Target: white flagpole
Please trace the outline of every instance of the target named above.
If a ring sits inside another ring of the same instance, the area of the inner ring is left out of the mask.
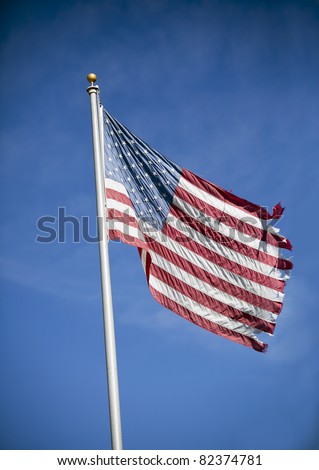
[[[108,242],[107,223],[105,207],[104,163],[102,144],[101,121],[98,108],[98,95],[99,87],[94,85],[96,78],[96,74],[89,74],[87,78],[91,85],[86,89],[90,96],[91,104],[93,145],[97,207],[100,262],[101,279],[103,310],[105,346],[107,370],[109,405],[110,421],[112,445],[113,450],[122,450],[122,440],[120,407],[117,366],[113,311],[108,248]]]

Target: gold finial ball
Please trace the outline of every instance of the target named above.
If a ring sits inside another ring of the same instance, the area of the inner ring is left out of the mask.
[[[90,73],[87,75],[87,79],[90,83],[94,83],[95,82],[97,78],[96,74],[92,73]]]

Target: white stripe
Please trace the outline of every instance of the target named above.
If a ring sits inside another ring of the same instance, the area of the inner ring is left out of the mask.
[[[166,223],[180,232],[183,236],[192,240],[208,249],[242,266],[276,279],[283,279],[283,272],[277,268],[268,265],[236,251],[226,246],[225,244],[219,243],[204,235],[191,227],[182,220],[177,218],[170,213]]]
[[[154,230],[147,232],[147,235],[152,238],[165,247],[184,258],[186,262],[190,262],[207,272],[247,291],[273,301],[281,302],[284,294],[277,291],[235,274],[220,266],[195,253],[173,240],[168,236],[160,233],[160,237]]]
[[[215,242],[196,231],[184,223],[186,229],[184,232],[179,226],[181,225],[181,221],[170,214],[168,218],[167,223],[185,235],[190,231],[194,236],[193,240],[214,252],[232,261],[234,261],[238,264],[248,268],[258,273],[261,273],[275,279],[286,280],[289,278],[289,272],[278,269],[239,253],[229,248],[222,244]],[[108,178],[106,178],[105,180],[107,188],[113,189],[129,197],[125,188],[122,184]],[[182,177],[183,180],[194,188],[198,189]],[[150,227],[152,231],[154,231],[154,227]]]
[[[164,236],[164,244],[159,240],[158,234],[162,234],[143,222],[143,227],[146,231],[147,235],[165,245],[167,243],[172,251],[181,256],[187,261],[189,260],[197,266],[230,283],[267,299],[281,302],[284,296],[284,294],[238,275],[236,275],[196,254],[184,247],[176,243],[168,237]],[[201,234],[185,224],[186,230],[180,229],[181,221],[170,214],[171,221],[170,225],[177,229],[185,236],[185,231],[188,237],[194,241],[228,259],[235,261],[239,264],[277,279],[281,277],[281,271],[259,262],[215,242]],[[124,236],[128,235],[138,239],[144,242],[145,240],[142,232],[136,228],[123,223],[117,220],[110,220],[110,224],[109,229],[113,229],[122,232]],[[112,199],[108,199],[108,206],[121,212],[126,211],[137,220],[136,215],[131,207]],[[125,187],[122,184],[107,178],[105,181],[108,188],[113,189],[127,195]]]
[[[170,214],[170,218],[167,220],[167,224],[178,230],[183,235],[184,239],[187,238],[229,260],[233,261],[242,266],[276,279],[278,279],[280,275],[280,270],[238,253],[236,251],[232,250],[224,245],[218,243],[201,234],[180,220]],[[253,287],[253,292],[258,292],[259,288],[263,287],[265,295],[261,296],[277,301],[284,296],[274,289],[265,286],[261,286],[260,284],[239,275],[235,275],[242,278],[244,283],[251,283]],[[195,255],[205,260],[205,263],[209,263],[219,267],[219,268],[228,273],[231,272],[196,254]],[[189,252],[195,254],[189,250],[186,250]],[[242,284],[241,287],[246,288]]]
[[[282,271],[278,269],[239,253],[224,245],[214,241],[197,231],[171,214],[170,214],[167,220],[167,224],[171,226],[186,236],[186,235],[194,241],[222,256],[243,266],[276,279],[282,279],[283,275]],[[126,204],[122,203],[108,197],[107,203],[107,207],[118,210],[121,212],[126,213],[137,219],[136,214],[132,207]],[[115,190],[120,191],[124,194],[125,189],[123,185],[112,180],[108,180],[108,186]],[[150,227],[151,231],[155,231],[153,227]]]
[[[107,203],[107,209],[114,209],[126,215],[128,215],[135,218],[137,223],[137,219],[136,214],[133,208],[127,204],[120,202],[114,199],[108,198]]]
[[[149,284],[156,290],[181,306],[210,321],[216,324],[251,338],[258,341],[257,337],[254,335],[262,332],[260,330],[247,326],[235,320],[229,318],[205,307],[177,291],[170,286],[151,275],[149,279]]]
[[[161,256],[154,252],[150,251],[152,262],[153,263],[165,271],[194,288],[215,299],[218,301],[243,312],[272,323],[276,323],[277,315],[248,303],[231,295],[224,292],[200,279],[190,274],[179,267],[176,266],[172,263]]]
[[[141,260],[144,271],[146,274],[146,257],[147,251],[143,249],[142,248],[141,255]]]
[[[107,189],[111,189],[119,192],[129,197],[126,189],[124,185],[114,180],[109,178],[105,178],[105,186]]]
[[[108,229],[111,230],[116,230],[120,232],[125,236],[129,236],[137,239],[141,241],[145,242],[144,236],[142,232],[138,229],[115,219],[111,219],[109,220],[108,221]]]
[[[171,226],[197,243],[214,252],[232,261],[234,261],[238,264],[254,271],[276,279],[284,279],[286,276],[286,272],[275,267],[255,259],[236,250],[227,245],[227,242],[223,243],[220,243],[208,237],[189,225],[181,219],[175,217],[175,216],[171,214],[167,220],[167,224]],[[232,239],[230,239],[229,246],[230,244]]]
[[[278,258],[279,252],[279,248],[261,240],[246,234],[234,228],[229,226],[218,220],[208,215],[184,201],[175,195],[172,202],[186,214],[197,220],[201,223],[210,228],[217,231],[223,235],[231,239],[248,246],[275,257]]]
[[[273,232],[270,224],[272,220],[264,220],[257,217],[251,214],[246,212],[239,208],[219,199],[205,191],[199,188],[188,181],[183,177],[181,176],[179,184],[182,188],[202,201],[206,204],[208,204],[238,219],[255,227],[272,232]]]

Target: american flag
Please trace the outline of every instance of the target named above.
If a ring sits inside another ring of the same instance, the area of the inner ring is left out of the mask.
[[[139,252],[149,288],[155,299],[165,307],[202,328],[259,351],[266,351],[267,345],[256,337],[261,332],[273,333],[277,318],[283,306],[283,290],[292,266],[291,261],[282,257],[281,248],[291,250],[291,243],[280,234],[274,224],[281,216],[283,209],[278,203],[271,214],[264,208],[240,198],[179,166],[149,146],[103,109],[106,203],[110,239],[119,240],[137,247]]]

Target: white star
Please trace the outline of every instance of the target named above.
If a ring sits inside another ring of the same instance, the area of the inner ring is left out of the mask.
[[[134,193],[135,191],[134,187],[133,189],[132,187],[131,192]]]
[[[110,157],[109,156],[108,161],[112,161],[112,158]]]
[[[154,175],[154,176],[158,174],[154,171],[154,172],[151,173]]]
[[[111,148],[111,145],[109,144],[106,146],[109,148]]]
[[[114,131],[111,131],[110,134],[113,135],[114,135]]]
[[[134,164],[132,164],[131,167],[134,168],[137,166]]]
[[[145,200],[143,201],[148,202],[148,198],[147,197],[143,199]]]
[[[118,143],[117,142],[114,144],[116,148],[117,146],[118,148]]]
[[[128,151],[127,156],[131,156],[131,153],[129,152]]]
[[[131,181],[131,178],[129,177],[126,179],[129,181]]]
[[[151,209],[149,209],[149,212],[152,213],[154,211]]]

